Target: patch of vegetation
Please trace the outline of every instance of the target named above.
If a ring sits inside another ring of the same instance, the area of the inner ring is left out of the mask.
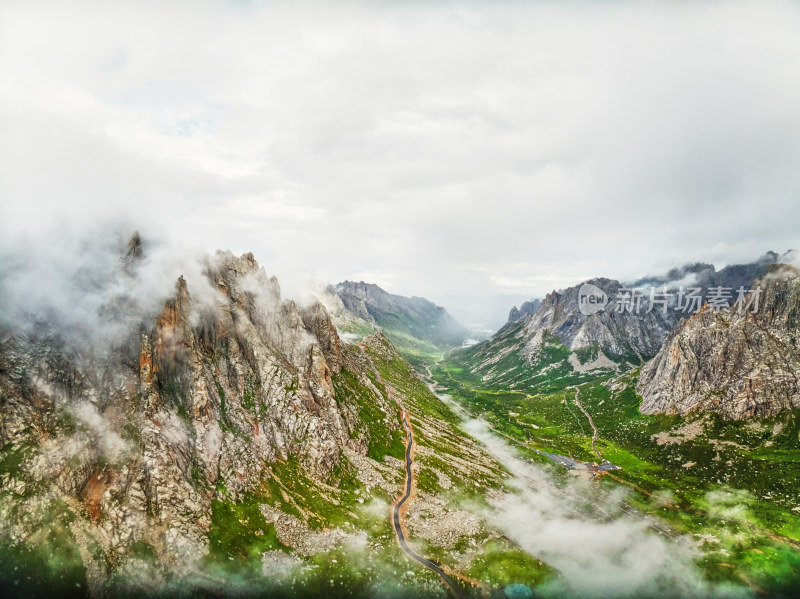
[[[157,554],[153,546],[146,542],[139,540],[141,541],[136,541],[128,548],[128,555],[134,558],[153,563],[157,562]]]
[[[485,581],[497,586],[505,586],[510,584],[519,583],[534,587],[543,583],[552,578],[554,574],[552,568],[522,550],[510,547],[504,544],[493,541],[484,546],[482,552],[475,559],[467,575],[474,578]]]
[[[354,477],[349,480],[349,488],[328,487],[313,479],[302,464],[295,457],[284,461],[277,461],[271,465],[272,480],[266,482],[272,504],[276,498],[282,501],[281,510],[288,513],[294,512],[312,528],[328,528],[338,526],[346,526],[353,520],[359,518],[352,511],[360,495],[363,491],[363,487]]]
[[[574,352],[580,364],[586,364],[595,360],[599,357],[600,351],[600,346],[596,341],[587,346],[576,349]]]
[[[355,435],[363,435],[368,441],[368,454],[370,458],[381,461],[388,455],[402,460],[405,450],[405,439],[399,410],[384,411],[371,392],[359,379],[358,375],[344,368],[340,373],[332,376],[337,401],[350,403],[355,405],[361,426]],[[382,385],[374,379],[373,384],[378,390],[382,392]],[[388,401],[388,405],[393,405],[392,401]]]
[[[29,444],[21,444],[6,443],[0,450],[0,475],[8,475],[15,477],[21,474],[21,466],[31,455],[35,451],[33,445]]]
[[[441,490],[439,487],[438,478],[434,471],[433,471],[428,468],[420,468],[416,477],[416,482],[419,489],[432,494],[438,494]]]
[[[74,519],[74,515],[65,503],[59,500],[52,500],[41,510],[29,515],[36,521],[34,533],[22,542],[5,539],[0,540],[0,591],[3,597],[89,597],[86,579],[86,570],[69,526]]]
[[[278,539],[273,525],[267,522],[259,508],[260,498],[253,495],[246,495],[240,502],[233,502],[218,500],[212,502],[211,524],[207,534],[209,541],[209,553],[207,557],[208,564],[230,571],[235,571],[239,574],[258,576],[261,571],[261,555],[269,550],[286,548]]]
[[[405,399],[408,408],[412,413],[436,418],[452,425],[458,425],[459,419],[450,408],[433,394],[411,365],[404,359],[397,355],[390,343],[385,339],[379,339],[380,347],[376,348],[369,347],[367,351],[370,357],[385,383],[397,390]]]

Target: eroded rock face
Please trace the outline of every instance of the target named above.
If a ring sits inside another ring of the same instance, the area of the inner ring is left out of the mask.
[[[755,284],[763,289],[757,313],[732,309],[716,312],[708,306],[673,331],[656,357],[642,368],[637,388],[643,399],[640,410],[644,413],[673,413],[684,414],[697,409],[717,411],[727,420],[770,416],[790,407],[800,407],[800,271],[790,266],[776,264]]]
[[[792,251],[780,255],[771,251],[752,263],[727,266],[717,272],[713,265],[699,263],[673,269],[662,276],[650,276],[625,285],[619,281],[600,277],[566,289],[549,293],[541,302],[534,300],[510,311],[508,322],[492,338],[476,346],[468,359],[472,372],[487,381],[525,382],[525,375],[519,376],[519,365],[510,359],[506,366],[496,364],[510,354],[517,356],[534,369],[540,369],[540,357],[549,365],[548,346],[555,340],[577,355],[571,362],[577,371],[587,372],[598,365],[604,369],[640,365],[657,354],[668,335],[683,317],[682,307],[677,306],[677,293],[680,287],[698,287],[704,291],[716,286],[729,287],[735,290],[741,286],[751,288],[755,279],[765,274],[772,264],[795,260],[796,253]],[[585,283],[603,290],[609,302],[603,310],[588,315],[581,312],[579,302],[580,291]],[[665,312],[662,304],[650,305],[649,296],[651,290],[660,293],[665,287],[672,296]],[[623,295],[630,297],[631,289],[637,289],[639,311],[628,309],[631,302],[620,303]],[[588,363],[594,367],[586,368],[586,355],[594,359]],[[621,295],[623,287],[630,288]]]
[[[344,360],[338,336],[323,305],[316,304],[304,310],[281,298],[277,280],[267,277],[250,253],[239,257],[224,252],[207,261],[208,288],[191,290],[182,276],[156,319],[143,323],[106,356],[94,357],[90,347],[69,347],[55,331],[24,335],[7,332],[0,342],[0,450],[20,457],[18,467],[0,472],[0,489],[14,493],[0,498],[1,532],[14,540],[31,535],[31,515],[55,498],[87,517],[74,523],[74,537],[98,544],[108,560],[125,553],[134,541],[146,541],[157,551],[159,562],[189,565],[205,555],[213,499],[234,500],[269,477],[268,464],[278,458],[296,457],[321,480],[331,473],[344,451],[366,454],[366,442],[354,432],[359,424],[356,410],[343,398],[335,398],[332,376],[340,371]],[[131,254],[137,261],[142,255],[138,235],[131,243]]]

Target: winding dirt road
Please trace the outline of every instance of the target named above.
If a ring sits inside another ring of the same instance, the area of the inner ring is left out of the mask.
[[[579,399],[580,390],[577,386],[574,400],[576,405],[587,418],[588,419],[593,431],[592,440],[592,449],[601,463],[603,462],[603,457],[596,448],[596,442],[599,438],[599,432],[595,425],[591,416],[588,411],[584,408]]]
[[[402,419],[407,435],[407,441],[405,457],[406,480],[405,493],[395,504],[393,510],[393,526],[396,533],[399,545],[408,556],[437,574],[448,587],[457,599],[461,599],[463,596],[460,590],[453,581],[437,564],[413,551],[407,544],[401,520],[402,508],[411,496],[413,485],[413,432],[408,422],[407,411],[403,408]]]
[[[408,506],[414,486],[413,469],[413,457],[414,441],[413,432],[408,420],[408,413],[394,394],[394,389],[385,383],[371,359],[366,353],[365,347],[360,345],[361,352],[368,362],[375,375],[378,382],[384,386],[388,396],[392,398],[402,410],[402,421],[407,437],[405,456],[405,493],[392,507],[392,524],[395,531],[400,548],[412,559],[437,574],[457,599],[464,599],[463,593],[448,574],[436,563],[418,554],[409,547],[406,540],[406,536],[402,522],[403,508]]]

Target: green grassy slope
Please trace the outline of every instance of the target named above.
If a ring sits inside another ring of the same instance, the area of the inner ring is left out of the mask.
[[[558,370],[556,379],[529,378],[526,386],[518,376],[516,389],[506,389],[494,378],[488,384],[475,374],[476,356],[463,353],[432,368],[436,382],[472,413],[485,418],[499,432],[516,441],[520,447],[559,453],[585,461],[597,460],[591,450],[591,427],[574,402],[574,390],[569,385],[581,385],[581,402],[593,418],[601,436],[597,446],[604,457],[623,469],[605,475],[600,484],[613,488],[621,485],[631,490],[630,502],[645,512],[658,516],[676,531],[692,535],[705,551],[704,566],[709,578],[729,580],[774,593],[790,592],[800,586],[800,462],[800,414],[789,412],[759,422],[727,422],[712,414],[696,414],[686,419],[667,415],[645,416],[638,411],[640,400],[634,390],[636,371],[612,380],[606,374],[587,381],[586,374]]]

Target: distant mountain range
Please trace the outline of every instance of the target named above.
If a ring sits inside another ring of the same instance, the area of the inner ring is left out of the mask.
[[[332,311],[334,318],[338,316],[347,332],[367,331],[369,327],[379,327],[383,332],[401,352],[416,354],[437,353],[447,349],[460,346],[469,335],[469,331],[459,323],[443,308],[424,298],[418,297],[407,297],[388,293],[377,285],[363,282],[345,281],[331,287],[327,290],[336,295],[350,315],[344,315],[334,307]]]
[[[705,300],[709,289],[720,286],[730,290],[729,305],[737,299],[737,290],[742,287],[748,290],[760,284],[773,290],[774,278],[766,275],[774,270],[777,264],[794,260],[795,252],[780,254],[769,252],[752,263],[728,266],[718,271],[710,264],[697,263],[674,269],[662,276],[646,277],[627,285],[615,280],[596,278],[562,291],[553,291],[541,301],[526,302],[521,309],[512,308],[508,323],[487,341],[455,354],[454,360],[486,383],[498,387],[551,387],[568,382],[580,382],[640,365],[657,356],[662,363],[665,343],[678,343],[690,337],[707,335],[711,319],[706,310],[686,322],[692,311],[684,311],[678,305],[680,288],[701,288]],[[679,412],[710,403],[696,399],[703,392],[696,380],[697,389],[653,379],[657,372],[668,379],[687,375],[650,364],[643,370],[643,377],[649,377],[641,387],[651,399],[642,406],[646,410]],[[758,321],[752,319],[730,331],[728,343],[748,355],[756,350],[743,347],[754,342],[750,330]],[[585,284],[607,298],[605,308],[589,314],[582,313],[579,302]],[[720,410],[731,418],[767,412],[772,408],[752,406]],[[746,368],[731,372],[724,390],[716,386],[714,392],[728,394],[731,388],[744,383]],[[650,304],[650,287],[670,294],[667,305]],[[767,344],[758,351],[768,350],[770,356],[786,356],[782,342]],[[792,296],[774,291],[769,297],[786,297],[789,304],[780,308],[781,313],[794,314],[798,307],[791,304]],[[787,388],[780,392],[782,405],[793,405],[794,392]],[[785,321],[784,336],[797,333],[796,322]],[[642,293],[638,311],[633,310],[630,299],[636,291]],[[675,393],[667,399],[662,387],[672,389]],[[679,330],[683,331],[678,342],[670,333]],[[687,405],[679,404],[687,397],[694,397]],[[708,368],[714,368],[714,361],[708,360]]]

